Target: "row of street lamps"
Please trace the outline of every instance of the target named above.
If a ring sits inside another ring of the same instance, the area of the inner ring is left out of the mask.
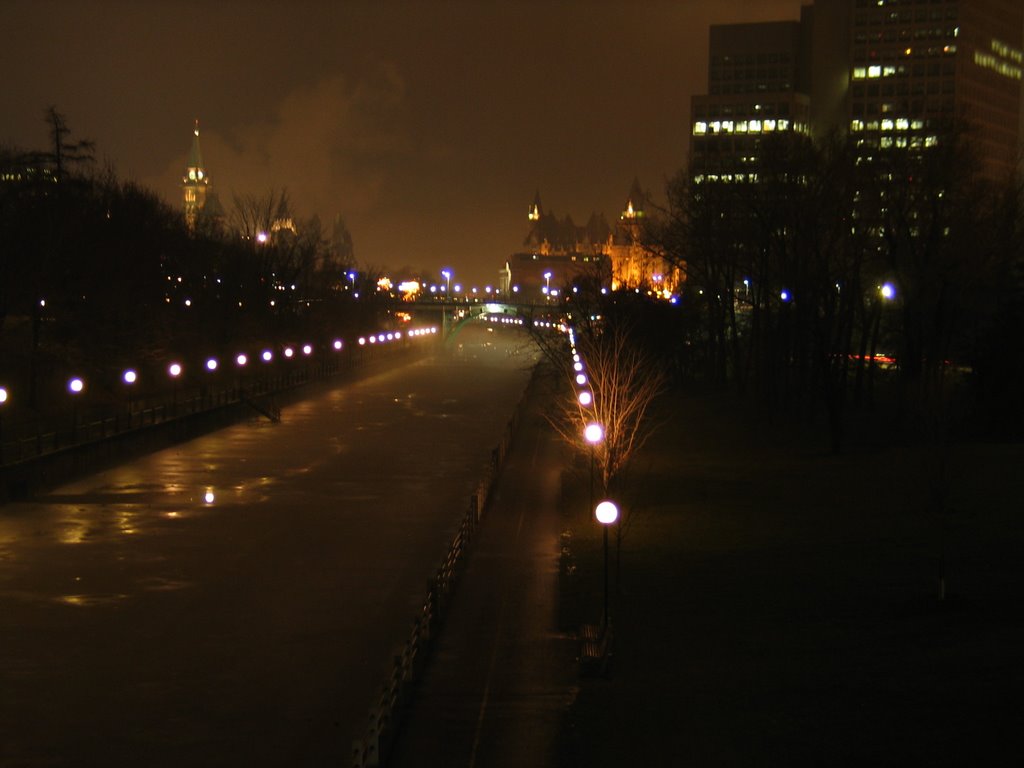
[[[586,424],[583,430],[583,438],[590,447],[590,484],[588,513],[592,509],[597,522],[602,525],[604,558],[603,579],[604,583],[602,631],[607,632],[610,622],[609,597],[609,528],[619,520],[619,506],[611,499],[603,499],[594,505],[594,478],[596,449],[606,438],[604,426],[595,420],[585,420]],[[574,380],[578,388],[576,393],[577,403],[585,411],[594,405],[594,395],[591,384],[585,371],[585,365],[576,348],[574,331],[569,327],[568,332],[574,372]]]
[[[436,334],[439,329],[435,326],[427,326],[404,331],[388,332],[359,337],[358,346],[383,344],[405,338],[410,338]],[[86,391],[86,381],[82,376],[74,375],[66,381],[66,390],[73,398],[73,415],[72,434],[77,436],[78,422],[78,396]],[[129,423],[132,417],[132,390],[141,378],[135,368],[127,368],[121,373],[120,380],[127,387]],[[314,345],[307,343],[300,346],[285,346],[280,353],[286,359],[309,357],[314,353]],[[176,360],[167,365],[166,373],[174,384],[172,395],[176,407],[177,393],[177,383],[185,373],[185,366]],[[8,387],[0,386],[0,447],[3,440],[2,422],[3,410],[10,398]],[[233,360],[238,370],[242,370],[250,363],[250,356],[243,352],[237,354]],[[221,368],[218,357],[208,357],[203,364],[208,372],[212,373]],[[271,363],[275,357],[275,352],[269,348],[264,348],[257,357],[264,363]],[[338,353],[345,347],[342,339],[337,338],[330,343],[330,348]]]

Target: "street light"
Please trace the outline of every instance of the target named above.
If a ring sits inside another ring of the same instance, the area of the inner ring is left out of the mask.
[[[450,295],[450,290],[451,272],[448,270],[442,270],[441,275],[445,278],[446,284],[446,295]]]
[[[174,362],[168,366],[168,373],[172,380],[172,417],[177,417],[177,382],[183,370],[181,364]]]
[[[137,374],[135,370],[131,369],[126,369],[122,375],[122,381],[127,385],[128,401],[128,426],[131,427],[132,415],[132,386],[137,382]]]
[[[549,271],[542,274],[546,281],[545,288],[545,294],[549,293],[550,289],[550,280],[553,274]]]
[[[0,465],[3,465],[3,451],[2,428],[2,410],[0,410]],[[8,392],[5,387],[0,387],[0,406],[2,406],[8,401]]]
[[[608,534],[608,528],[618,520],[619,512],[617,505],[612,500],[602,500],[595,508],[595,516],[597,520],[603,527],[604,563],[604,608],[603,625],[606,632],[610,622],[608,599],[608,563],[609,557]]]
[[[77,395],[84,391],[85,386],[83,380],[79,377],[73,377],[68,382],[67,389],[72,396],[73,404],[73,419],[72,442],[77,442],[77,422],[78,404]]]
[[[591,445],[590,458],[590,479],[589,506],[593,508],[594,488],[594,470],[596,446],[604,440],[604,431],[602,425],[596,422],[591,422],[584,428],[584,439]]]

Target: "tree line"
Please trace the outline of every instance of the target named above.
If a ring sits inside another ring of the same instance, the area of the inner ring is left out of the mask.
[[[902,424],[944,430],[985,423],[990,430],[1019,435],[1024,427],[1024,407],[1020,404],[1024,319],[1024,203],[1020,179],[994,181],[980,176],[967,132],[958,132],[952,139],[921,151],[877,150],[870,156],[837,137],[815,143],[802,137],[772,137],[761,142],[756,181],[724,181],[681,170],[668,184],[668,205],[645,231],[645,246],[682,269],[686,277],[675,335],[682,340],[675,362],[680,376],[735,390],[768,406],[799,411],[809,418],[826,413],[834,451],[841,447],[850,414],[885,404]]]
[[[235,196],[230,210],[222,217],[204,216],[190,229],[181,210],[161,201],[154,192],[96,165],[93,142],[73,139],[66,118],[52,106],[45,113],[50,142],[43,151],[0,146],[0,342],[4,348],[4,375],[27,374],[31,399],[35,402],[42,381],[54,369],[71,363],[83,371],[154,360],[186,351],[197,354],[255,340],[270,342],[301,334],[310,338],[354,327],[371,327],[375,321],[374,290],[362,291],[367,301],[350,300],[371,276],[357,270],[351,236],[340,218],[329,233],[316,216],[305,220],[295,217],[286,191],[272,191],[261,196]]]

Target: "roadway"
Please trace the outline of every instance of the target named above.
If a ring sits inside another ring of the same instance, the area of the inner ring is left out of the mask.
[[[452,356],[403,364],[385,373],[317,393],[283,411],[280,424],[254,420],[148,456],[19,503],[0,506],[0,764],[4,766],[245,766],[346,764],[371,699],[390,669],[393,650],[406,636],[426,589],[528,379],[532,356],[521,348],[521,340],[477,326],[463,330]]]

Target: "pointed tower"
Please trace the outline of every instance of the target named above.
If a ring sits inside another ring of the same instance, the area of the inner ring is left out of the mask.
[[[638,179],[634,178],[629,194],[626,201],[625,208],[619,219],[625,222],[631,222],[637,219],[645,217],[644,211],[646,196],[639,183]]]
[[[187,167],[186,174],[183,178],[183,199],[186,222],[190,230],[194,228],[200,211],[206,206],[209,184],[209,178],[203,165],[199,139],[198,118],[195,122],[192,142]]]
[[[543,214],[542,207],[538,190],[535,194],[534,200],[528,211],[528,220],[532,222],[539,221]]]

